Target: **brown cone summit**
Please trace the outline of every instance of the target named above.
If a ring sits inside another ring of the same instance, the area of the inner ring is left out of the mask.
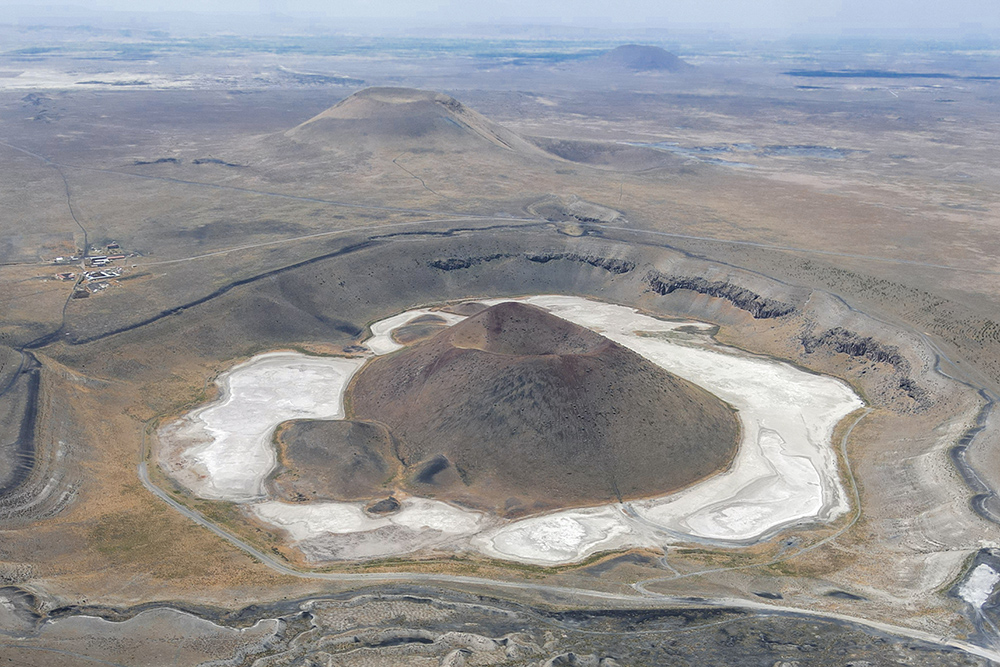
[[[384,424],[392,434],[409,491],[515,515],[570,505],[592,504],[664,494],[690,484],[726,466],[735,453],[738,427],[733,411],[717,398],[605,337],[529,305],[510,302],[496,305],[416,345],[370,363],[354,378],[348,399],[355,418]]]

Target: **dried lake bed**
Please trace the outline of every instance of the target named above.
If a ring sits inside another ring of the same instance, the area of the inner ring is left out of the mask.
[[[849,510],[831,438],[837,423],[864,404],[844,382],[719,344],[711,336],[712,326],[698,322],[661,320],[627,307],[567,296],[536,296],[523,299],[483,300],[484,305],[521,300],[597,332],[629,348],[667,370],[710,391],[737,409],[742,429],[739,450],[730,468],[681,491],[659,498],[587,508],[574,508],[509,522],[427,498],[405,498],[399,511],[387,516],[371,516],[360,503],[287,503],[267,498],[264,481],[277,464],[272,438],[275,427],[290,419],[344,419],[343,395],[351,378],[365,363],[366,358],[312,357],[291,351],[263,354],[231,369],[219,378],[221,397],[160,430],[159,465],[197,496],[243,503],[259,519],[283,530],[310,560],[352,559],[398,555],[430,548],[458,551],[475,550],[492,557],[548,565],[575,562],[597,551],[695,541],[725,546],[752,543],[789,524],[832,520]],[[426,308],[402,313],[373,324],[367,346],[373,356],[400,349],[391,332],[418,317],[434,311],[452,325],[463,317]]]

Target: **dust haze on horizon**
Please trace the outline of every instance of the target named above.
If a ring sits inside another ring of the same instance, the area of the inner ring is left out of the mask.
[[[987,0],[955,0],[949,4],[930,0],[764,0],[750,4],[739,0],[707,0],[701,3],[625,0],[612,6],[596,0],[547,0],[541,1],[515,0],[487,6],[453,0],[346,0],[335,3],[313,0],[143,0],[137,3],[124,0],[87,0],[33,4],[16,1],[0,3],[0,22],[13,23],[82,21],[139,26],[150,23],[177,29],[228,30],[234,32],[282,32],[299,28],[379,34],[421,30],[459,34],[469,29],[480,33],[495,27],[499,32],[540,27],[557,33],[561,30],[581,31],[587,34],[627,31],[632,33],[703,32],[774,38],[797,36],[856,36],[937,39],[1000,37],[1000,4]]]

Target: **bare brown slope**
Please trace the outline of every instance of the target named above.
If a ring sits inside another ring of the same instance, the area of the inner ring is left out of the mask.
[[[293,502],[310,501],[357,500],[368,499],[383,493],[385,486],[395,475],[399,466],[394,454],[393,446],[388,433],[379,425],[349,421],[319,421],[307,420],[293,422],[282,429],[278,439],[281,467],[271,482],[273,492],[279,498]]]
[[[529,154],[541,154],[539,149],[516,134],[491,121],[447,95],[418,89],[381,87],[362,90],[287,132],[285,136],[297,142],[341,150],[346,143],[375,148],[386,146],[400,150],[418,149],[425,151],[444,150],[451,152],[495,148]]]
[[[504,303],[493,307],[410,349],[373,361],[356,377],[348,396],[355,417],[385,423],[399,443],[399,456],[407,467],[410,490],[514,515],[568,505],[597,503],[659,495],[690,484],[726,466],[735,453],[738,428],[734,413],[716,397],[660,368],[635,353],[591,331],[524,304]]]

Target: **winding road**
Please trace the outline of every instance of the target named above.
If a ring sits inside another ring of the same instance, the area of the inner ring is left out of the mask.
[[[445,585],[460,584],[483,586],[501,589],[537,592],[542,591],[560,595],[630,603],[634,605],[713,606],[745,609],[770,614],[790,614],[807,618],[811,617],[828,619],[866,627],[898,636],[956,649],[1000,663],[1000,651],[985,648],[963,641],[917,630],[838,613],[817,611],[757,602],[738,598],[703,598],[677,597],[654,593],[637,586],[637,594],[625,594],[527,582],[515,582],[468,576],[425,573],[329,573],[300,571],[283,564],[208,520],[201,514],[182,505],[153,483],[148,476],[147,462],[143,459],[138,466],[138,476],[144,487],[178,512],[222,538],[279,574],[306,579],[373,583],[402,582]]]

